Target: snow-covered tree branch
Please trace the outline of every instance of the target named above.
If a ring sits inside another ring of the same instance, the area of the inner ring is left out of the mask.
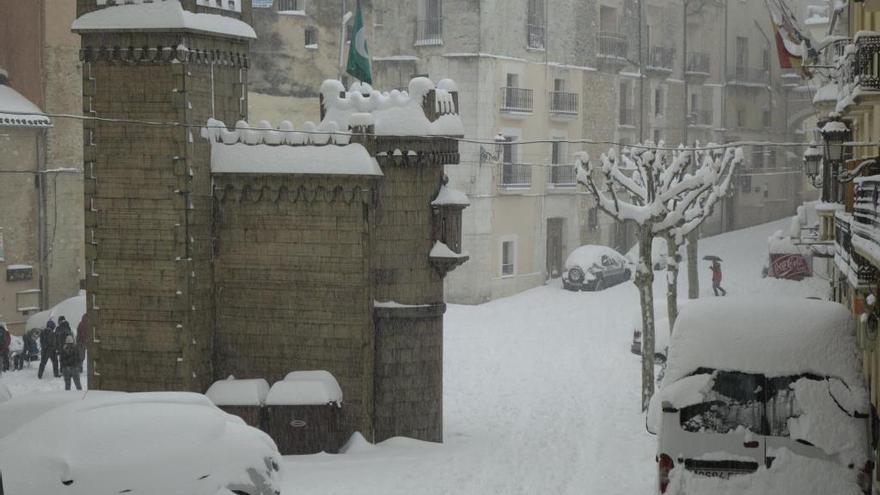
[[[643,407],[647,407],[654,386],[653,352],[654,346],[653,275],[651,255],[653,237],[666,237],[671,257],[667,260],[671,267],[667,275],[670,328],[677,314],[677,250],[686,237],[697,229],[704,220],[712,214],[715,204],[728,193],[735,167],[743,161],[741,148],[720,148],[710,144],[707,148],[694,150],[683,148],[667,150],[662,142],[656,147],[651,143],[632,149],[625,149],[620,155],[614,148],[601,155],[597,166],[585,152],[577,156],[577,180],[594,194],[599,208],[619,222],[635,222],[639,231],[639,260],[634,281],[639,290],[642,312],[643,342]]]

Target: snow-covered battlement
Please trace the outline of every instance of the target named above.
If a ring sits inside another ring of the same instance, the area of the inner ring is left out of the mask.
[[[453,80],[443,79],[436,84],[427,78],[418,77],[411,80],[407,91],[382,92],[374,90],[368,84],[356,83],[346,92],[342,83],[336,80],[326,80],[321,86],[323,113],[322,125],[336,124],[339,129],[347,130],[351,128],[372,126],[375,135],[414,136],[460,136],[464,134],[463,125],[456,107],[457,86]]]
[[[304,132],[294,131],[292,123],[285,121],[276,129],[263,120],[257,128],[252,128],[246,121],[239,121],[231,131],[223,122],[210,118],[201,135],[211,143],[211,168],[214,173],[357,175],[379,176],[383,175],[378,164],[361,144],[349,144],[350,136],[336,133],[338,128],[330,124],[316,126],[312,123],[305,123]]]
[[[75,32],[96,32],[126,30],[152,31],[161,30],[178,30],[209,33],[229,37],[247,39],[256,39],[256,34],[252,27],[243,21],[222,15],[195,13],[184,9],[179,0],[129,1],[112,3],[99,0],[98,4],[106,7],[83,15],[74,21],[70,29]],[[229,0],[222,0],[229,11]],[[200,5],[206,4],[209,0],[199,0]]]

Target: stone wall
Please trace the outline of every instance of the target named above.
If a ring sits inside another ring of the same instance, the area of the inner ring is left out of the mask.
[[[282,379],[289,371],[318,369],[330,371],[341,384],[344,400],[343,437],[357,430],[370,437],[372,430],[373,356],[372,290],[370,276],[375,178],[291,175],[287,176],[220,174],[215,176],[217,195],[215,222],[215,284],[216,312],[214,362],[216,380],[232,375],[238,378],[266,378],[270,383]]]
[[[94,338],[90,346],[90,387],[98,389],[141,390],[205,390],[211,381],[211,323],[213,316],[211,249],[212,189],[207,145],[197,143],[198,128],[188,127],[205,121],[212,113],[222,120],[235,122],[246,110],[245,67],[233,63],[210,65],[197,58],[198,50],[217,50],[219,54],[246,53],[246,44],[194,35],[128,34],[83,34],[84,62],[83,78],[84,112],[101,117],[177,124],[156,126],[137,123],[86,121],[84,133],[85,192],[88,310]],[[167,50],[140,54],[108,49],[114,47],[176,47],[182,43],[191,51]],[[128,57],[140,60],[136,63],[118,63]]]

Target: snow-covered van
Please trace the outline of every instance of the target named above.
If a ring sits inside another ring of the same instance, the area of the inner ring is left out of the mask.
[[[861,369],[850,313],[841,305],[827,301],[773,298],[715,298],[693,301],[684,307],[675,325],[670,342],[666,373],[648,411],[648,429],[658,435],[658,491],[663,494],[733,494],[810,493],[859,495],[870,494],[873,465],[869,432],[870,404]]]

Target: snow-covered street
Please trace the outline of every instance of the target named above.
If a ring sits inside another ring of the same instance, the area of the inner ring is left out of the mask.
[[[631,282],[598,293],[563,291],[558,283],[478,306],[450,306],[446,316],[444,380],[445,445],[436,445],[396,438],[375,446],[360,441],[345,454],[286,457],[285,493],[328,494],[435,494],[630,493],[650,493],[655,483],[654,437],[646,433],[639,407],[640,382],[639,357],[630,353],[632,322],[638,313],[638,295]],[[827,282],[817,277],[800,282],[760,278],[766,259],[767,237],[790,223],[786,220],[702,240],[699,255],[715,254],[724,259],[724,285],[731,295],[750,293],[785,294],[795,297],[827,297]],[[701,261],[701,295],[711,297],[708,264]],[[658,271],[654,296],[661,300],[665,291],[664,278]]]
[[[636,288],[628,282],[597,293],[564,291],[558,281],[518,295],[477,306],[450,305],[446,317],[444,381],[445,441],[443,445],[396,438],[374,446],[361,439],[353,440],[345,454],[333,455],[287,456],[284,475],[285,494],[462,494],[613,493],[650,493],[655,482],[654,437],[645,432],[644,417],[640,412],[640,358],[630,352],[632,323],[639,313]],[[767,239],[775,230],[787,227],[786,220],[702,240],[699,255],[715,254],[724,259],[724,285],[731,295],[757,293],[826,297],[827,283],[818,276],[800,283],[760,277],[765,260]],[[22,371],[2,374],[0,380],[14,395],[62,388],[62,381],[48,370],[42,381],[36,381],[37,362]],[[701,261],[701,295],[712,297],[707,263]],[[665,289],[663,272],[656,272],[655,297],[662,300]]]

